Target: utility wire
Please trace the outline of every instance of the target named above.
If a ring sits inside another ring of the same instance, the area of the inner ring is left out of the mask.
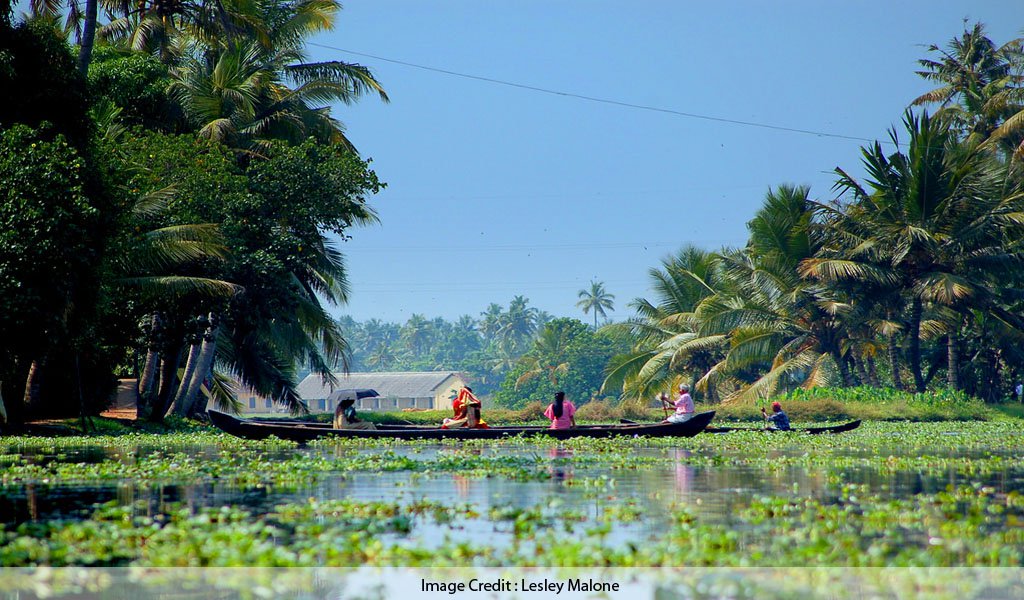
[[[487,77],[463,73],[354,51],[318,43],[308,42],[306,45],[345,53],[432,72],[553,95],[584,100],[592,102],[710,121],[823,137],[872,143],[876,140],[868,138],[807,129],[788,127],[752,121],[725,118],[653,106],[637,104],[616,100],[545,88]]]

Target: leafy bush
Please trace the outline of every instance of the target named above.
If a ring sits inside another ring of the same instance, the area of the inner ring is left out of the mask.
[[[883,420],[946,421],[988,420],[996,417],[997,413],[980,400],[955,391],[941,390],[919,394],[899,390],[867,387],[847,388],[818,388],[807,390],[799,389],[773,399],[779,401],[792,420],[799,421],[847,420],[852,419]],[[714,407],[720,419],[761,420],[760,407],[768,407],[769,401],[759,404],[723,405]]]

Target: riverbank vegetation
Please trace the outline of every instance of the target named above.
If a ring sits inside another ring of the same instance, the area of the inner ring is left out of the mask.
[[[309,62],[303,45],[310,36],[333,27],[339,3],[297,0],[221,5],[209,11],[186,3],[172,7],[111,5],[97,22],[96,2],[89,0],[83,24],[76,9],[64,29],[60,3],[33,3],[27,22],[11,23],[9,2],[0,6],[0,88],[17,91],[0,99],[0,388],[11,421],[98,411],[105,406],[119,375],[137,375],[139,415],[158,422],[168,414],[191,415],[205,410],[207,392],[224,406],[233,404],[226,376],[284,405],[301,410],[295,389],[299,365],[327,376],[346,357],[346,338],[327,310],[345,301],[348,290],[340,244],[352,227],[377,220],[367,198],[383,187],[328,106],[370,95],[388,100],[382,87],[364,66],[336,61]],[[65,36],[79,30],[77,60]]]
[[[876,388],[876,393],[786,398],[795,418],[905,417],[919,420],[989,414],[968,402],[935,403],[902,393],[947,390],[991,402],[1007,399],[1024,376],[1024,159],[1024,53],[1019,39],[998,46],[977,24],[922,59],[919,74],[935,84],[934,90],[915,99],[888,141],[865,145],[860,170],[837,165],[833,193],[787,184],[769,190],[743,248],[682,248],[650,272],[654,296],[632,301],[633,319],[597,328],[615,298],[597,279],[579,293],[581,311],[593,313],[593,326],[545,314],[520,296],[453,323],[415,313],[404,325],[331,317],[349,294],[341,246],[354,227],[377,221],[368,199],[384,186],[331,111],[330,104],[389,97],[370,71],[357,63],[309,61],[304,46],[311,35],[333,28],[341,6],[334,1],[280,0],[196,11],[193,6],[113,8],[98,17],[93,0],[83,13],[63,14],[60,4],[34,3],[27,21],[13,22],[10,3],[0,3],[0,85],[18,92],[0,98],[0,361],[0,392],[11,420],[96,413],[105,406],[118,376],[137,377],[139,415],[151,421],[201,414],[208,397],[232,409],[234,381],[299,413],[305,410],[295,386],[310,371],[330,381],[337,370],[461,370],[497,406],[516,411],[547,402],[559,388],[596,420],[649,414],[647,401],[683,381],[695,385],[695,397],[730,417],[750,419],[754,402],[803,389]]]
[[[635,318],[612,329],[632,342],[633,350],[614,359],[604,389],[632,398],[648,398],[680,381],[691,382],[709,400],[754,401],[798,388],[869,386],[922,391],[940,387],[992,401],[1008,398],[1024,376],[1024,324],[1020,294],[1024,281],[1024,58],[1021,39],[997,46],[977,24],[941,48],[932,47],[917,73],[938,87],[907,103],[912,104],[888,139],[862,147],[861,177],[848,167],[836,166],[833,194],[786,183],[768,191],[763,206],[748,224],[749,240],[745,247],[711,251],[687,246],[650,272],[655,297],[634,301]]]

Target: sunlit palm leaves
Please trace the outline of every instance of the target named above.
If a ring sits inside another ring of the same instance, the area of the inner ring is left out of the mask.
[[[339,121],[330,116],[329,105],[334,102],[350,103],[368,93],[375,93],[383,101],[389,100],[386,93],[366,67],[339,61],[307,63],[303,46],[308,36],[330,26],[339,7],[335,1],[308,0],[301,2],[253,5],[249,11],[250,35],[246,41],[227,38],[205,46],[205,51],[184,62],[175,71],[174,94],[204,137],[244,149],[258,148],[265,140],[281,139],[296,143],[310,136],[326,143],[338,143],[352,149]]]
[[[971,29],[965,30],[961,36],[953,39],[943,48],[933,45],[928,49],[938,60],[924,59],[918,61],[924,69],[917,74],[940,86],[914,99],[913,104],[940,103],[941,107],[939,114],[977,142],[1002,140],[1008,142],[1008,147],[1020,157],[1024,150],[1024,79],[1024,39],[1016,39],[997,47],[985,34],[984,28],[976,23]]]
[[[631,303],[637,314],[635,318],[623,323],[606,326],[603,330],[615,335],[623,336],[632,341],[634,351],[613,358],[608,366],[603,389],[607,392],[620,390],[625,398],[634,399],[647,397],[674,385],[686,373],[693,373],[690,363],[709,366],[715,363],[724,341],[724,336],[701,334],[694,312],[702,301],[713,295],[719,282],[719,274],[713,254],[687,246],[676,255],[663,261],[661,269],[652,269],[649,273],[655,293],[654,300],[638,299]]]

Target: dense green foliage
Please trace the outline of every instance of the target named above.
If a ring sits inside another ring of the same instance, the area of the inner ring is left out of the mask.
[[[0,88],[7,91],[0,97],[0,129],[18,123],[38,127],[44,122],[51,123],[56,131],[66,136],[71,144],[82,150],[90,141],[92,125],[88,117],[90,102],[85,80],[75,70],[74,60],[67,44],[43,21],[9,27],[0,25]]]
[[[1024,322],[1019,291],[1024,285],[1024,167],[1016,148],[1024,106],[1024,55],[1020,39],[997,49],[978,25],[951,42],[948,52],[932,48],[941,60],[924,60],[921,75],[944,85],[914,102],[943,104],[935,114],[907,111],[887,147],[878,142],[863,148],[863,181],[837,167],[836,197],[815,200],[808,188],[784,185],[767,193],[764,204],[748,224],[749,240],[744,248],[707,252],[687,247],[651,272],[656,298],[635,300],[636,317],[609,330],[630,340],[634,350],[616,357],[609,366],[605,388],[635,399],[649,396],[680,381],[692,382],[708,399],[757,400],[802,387],[868,385],[923,390],[944,386],[992,401],[1007,398],[1024,376]]]
[[[3,248],[0,252],[0,347],[2,392],[13,418],[95,411],[106,403],[116,374],[139,376],[139,413],[159,421],[171,410],[182,415],[202,412],[208,395],[226,405],[234,402],[229,377],[298,411],[303,408],[294,391],[301,366],[327,375],[345,357],[346,340],[327,310],[347,298],[346,270],[338,245],[350,228],[376,219],[366,200],[383,186],[365,160],[356,155],[324,103],[339,99],[350,103],[370,90],[386,101],[385,93],[366,68],[345,63],[306,63],[303,48],[309,35],[332,27],[337,3],[284,1],[221,7],[218,16],[186,5],[160,8],[158,32],[145,5],[142,22],[112,4],[100,28],[105,43],[92,52],[95,2],[87,3],[78,66],[54,22],[60,3],[35,3],[31,25],[0,23],[0,85],[11,92],[0,98],[0,178]],[[222,77],[234,59],[248,81],[238,88]]]
[[[180,107],[171,101],[167,92],[169,68],[150,55],[104,46],[96,49],[88,75],[89,87],[95,96],[108,102],[121,110],[119,117],[123,126],[138,126],[153,130],[174,130],[182,118]]]
[[[603,371],[610,358],[626,348],[608,335],[594,332],[578,320],[562,318],[548,322],[540,333],[532,348],[508,374],[494,398],[497,405],[512,408],[520,408],[533,401],[545,406],[553,400],[556,391],[565,391],[568,399],[579,406],[597,396],[603,380]]]

